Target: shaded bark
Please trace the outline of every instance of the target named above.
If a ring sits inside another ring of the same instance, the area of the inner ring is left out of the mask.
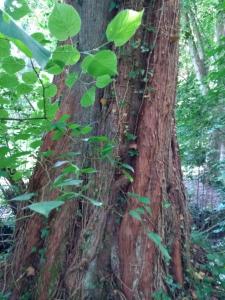
[[[66,113],[71,114],[71,121],[83,124],[93,124],[95,135],[107,135],[116,145],[113,155],[114,165],[108,159],[100,160],[96,155],[95,146],[88,145],[78,140],[72,140],[68,133],[59,141],[53,141],[51,132],[45,138],[41,151],[54,150],[54,156],[49,159],[44,159],[36,168],[30,182],[30,191],[38,193],[37,201],[57,198],[57,192],[50,189],[51,183],[60,173],[51,167],[61,154],[79,149],[83,154],[73,162],[81,166],[91,165],[99,171],[89,178],[89,188],[85,195],[101,200],[105,205],[99,209],[78,198],[66,203],[59,212],[54,212],[46,223],[37,214],[27,221],[17,221],[16,244],[8,278],[8,285],[13,291],[11,299],[18,299],[27,292],[32,294],[32,299],[120,299],[124,296],[128,299],[152,299],[153,292],[162,289],[169,292],[165,282],[165,274],[172,274],[176,282],[183,285],[186,254],[185,250],[188,233],[188,220],[177,146],[173,113],[175,101],[178,51],[178,43],[170,38],[179,31],[179,4],[177,0],[157,1],[136,1],[126,0],[120,8],[145,9],[144,24],[135,37],[138,47],[132,47],[131,43],[119,50],[119,75],[115,84],[109,89],[98,93],[95,105],[90,109],[82,109],[79,102],[84,90],[83,85],[76,85],[70,92],[65,88],[63,75],[55,79],[58,86],[58,95],[63,95],[62,105],[57,118]],[[104,32],[110,16],[109,10],[110,0],[86,0],[80,5],[75,1],[70,1],[80,13],[83,23],[82,30],[78,37],[80,51],[95,48],[104,42]],[[151,199],[151,216],[144,218],[142,223],[129,215],[129,211],[137,207],[141,204],[127,195],[127,190]],[[164,263],[162,255],[154,243],[147,238],[146,230],[152,231],[160,235],[172,258],[169,264]],[[118,161],[134,166],[133,183],[129,182],[118,165]],[[46,227],[50,229],[48,237],[41,238],[41,230]],[[137,140],[131,143],[126,137],[129,132],[137,136]],[[128,156],[131,149],[138,151],[138,157]],[[35,276],[28,276],[27,267],[35,270]],[[101,97],[109,102],[106,107],[101,106]],[[171,206],[166,209],[163,204],[167,200]],[[44,250],[44,257],[40,258],[40,250]],[[131,72],[136,73],[135,78],[131,77]],[[176,300],[178,295],[170,295]],[[155,31],[148,30],[151,25]]]

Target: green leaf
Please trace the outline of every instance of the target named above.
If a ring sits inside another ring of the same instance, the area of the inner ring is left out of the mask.
[[[134,173],[134,171],[133,167],[127,164],[123,163],[121,165],[122,168],[130,171],[133,173]]]
[[[4,37],[0,38],[0,58],[6,57],[10,55],[10,45],[9,41],[5,39],[3,38]]]
[[[27,193],[13,198],[10,200],[8,201],[27,201],[33,198],[36,194],[34,193]]]
[[[70,88],[72,88],[72,87],[77,80],[79,76],[79,74],[75,72],[72,72],[68,74],[65,81],[66,85]]]
[[[16,89],[16,90],[19,95],[28,94],[32,92],[33,88],[31,85],[29,85],[22,83],[23,84],[19,84]]]
[[[48,97],[54,97],[57,93],[57,86],[54,84],[50,84],[49,86],[45,87],[45,96]]]
[[[45,68],[46,71],[51,74],[56,75],[61,74],[64,69],[65,64],[61,61],[57,61],[50,59]]]
[[[98,76],[96,82],[96,86],[99,88],[103,88],[105,87],[112,82],[112,81],[111,77],[107,74],[99,77]]]
[[[12,89],[10,88],[16,88],[16,87],[19,83],[16,75],[10,75],[6,73],[0,73],[0,87]]]
[[[51,33],[54,36],[60,41],[63,41],[69,38],[74,36],[80,31],[81,25],[81,20],[79,15],[75,9],[70,5],[62,3],[56,3],[54,8],[49,18],[49,21],[48,26]]]
[[[45,37],[43,33],[41,32],[35,32],[37,33],[33,33],[31,36],[39,43],[43,45],[48,44],[46,43],[50,43],[50,41],[45,39]]]
[[[13,74],[21,70],[25,67],[25,61],[19,58],[14,57],[10,56],[3,60],[2,67],[7,73],[12,74]]]
[[[52,58],[53,62],[54,60],[63,62],[66,65],[71,65],[75,64],[79,61],[80,57],[80,53],[79,52],[76,48],[71,45],[65,45],[57,47],[53,54]]]
[[[27,4],[27,0],[5,0],[4,4],[5,10],[13,19],[18,20],[25,16],[26,15],[30,12],[29,6]]]
[[[129,211],[129,214],[134,218],[140,221],[142,221],[142,219],[141,214],[142,216],[145,212],[144,208],[140,207],[139,208],[132,210]]]
[[[91,168],[84,168],[80,170],[81,173],[86,174],[92,174],[97,172],[96,169],[89,167]]]
[[[2,147],[0,147],[0,152],[1,156],[5,156],[10,150],[8,147],[4,146]]]
[[[123,10],[117,14],[109,24],[108,24],[106,32],[107,40],[110,42],[114,42],[116,46],[121,46],[125,44],[135,33],[141,24],[142,18],[144,11],[144,10],[140,11],[140,12],[129,9],[125,9],[127,10]]]
[[[103,50],[98,52],[94,55],[88,55],[83,61],[81,65],[83,71],[91,75],[96,78],[104,75],[113,76],[117,75],[117,58],[114,52],[110,50]]]
[[[83,180],[73,179],[65,179],[62,181],[61,182],[61,177],[58,183],[57,180],[54,184],[56,185],[54,186],[61,186],[59,187],[70,186],[76,186],[76,187],[81,185],[83,182]]]
[[[0,118],[8,118],[9,116],[8,112],[5,110],[4,109],[0,109]]]
[[[63,205],[65,203],[62,201],[42,201],[44,202],[35,203],[28,206],[26,207],[33,211],[38,213],[48,218],[48,217],[52,210],[53,210]]]
[[[26,72],[22,74],[22,78],[25,83],[30,84],[34,84],[38,79],[37,74],[33,71],[29,71],[31,72]]]
[[[146,204],[150,204],[150,199],[147,197],[141,196],[135,193],[128,192],[129,197],[135,198],[136,199],[140,202]]]
[[[33,142],[30,144],[30,146],[32,149],[36,149],[40,147],[42,145],[42,141],[38,140]]]
[[[167,261],[171,259],[170,254],[169,256],[168,250],[164,247],[162,243],[161,238],[159,235],[154,232],[147,231],[147,235],[155,244],[159,249]]]
[[[92,136],[88,138],[87,141],[90,142],[95,142],[93,143],[100,142],[108,142],[108,140],[107,136]]]
[[[95,97],[96,89],[95,87],[91,87],[91,88],[87,90],[84,94],[81,99],[81,106],[84,107],[88,107],[93,105],[95,101]]]
[[[5,35],[11,38],[11,39],[16,45],[18,47],[29,57],[32,57],[28,54],[32,53],[32,56],[42,68],[44,68],[48,61],[50,56],[50,52],[40,45],[36,40],[31,37],[10,19],[9,22],[5,22],[3,14],[3,13],[0,9],[0,32],[1,32]],[[31,51],[27,51],[28,48]]]
[[[9,100],[0,96],[0,104],[4,104],[3,105],[5,104],[9,104]]]

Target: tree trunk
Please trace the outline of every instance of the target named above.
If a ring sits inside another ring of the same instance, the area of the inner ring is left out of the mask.
[[[171,274],[176,282],[183,286],[184,280],[184,267],[188,260],[187,244],[188,240],[188,219],[177,145],[175,133],[174,110],[177,73],[178,43],[170,38],[179,33],[179,0],[162,0],[152,1],[126,0],[120,8],[145,9],[143,25],[134,38],[139,47],[133,47],[131,42],[119,52],[119,75],[116,82],[111,88],[99,93],[94,108],[82,109],[80,105],[80,98],[84,91],[84,87],[78,83],[70,92],[64,85],[64,75],[54,79],[58,86],[58,95],[64,97],[57,118],[66,113],[71,114],[71,121],[83,124],[94,124],[94,135],[107,135],[116,145],[113,155],[115,160],[134,166],[133,182],[131,183],[123,174],[116,163],[112,164],[109,160],[96,158],[96,145],[90,146],[84,142],[72,140],[68,133],[59,141],[52,141],[52,133],[47,134],[43,141],[42,152],[50,149],[54,151],[54,158],[43,160],[37,165],[30,183],[29,190],[38,193],[36,201],[57,198],[57,191],[52,191],[50,183],[59,175],[52,167],[60,154],[79,150],[83,154],[73,162],[80,166],[91,166],[96,168],[98,173],[90,175],[87,196],[100,199],[104,204],[103,208],[96,207],[78,199],[66,203],[59,212],[52,213],[47,222],[37,215],[27,220],[17,220],[16,243],[8,275],[8,286],[12,291],[11,299],[19,299],[24,295],[28,295],[28,299],[126,299],[152,299],[154,292],[161,289],[170,293],[165,280],[166,275]],[[82,30],[78,36],[79,50],[83,51],[95,48],[104,42],[104,34],[106,26],[111,17],[109,12],[110,0],[83,0],[81,5],[74,1],[67,1],[74,5],[80,14],[82,21]],[[128,212],[140,206],[140,202],[130,196],[127,191],[150,198],[151,216],[144,217],[142,222],[138,221]],[[159,234],[171,257],[170,263],[166,263],[156,244],[147,237],[147,231]],[[138,136],[135,142],[129,142],[126,137],[128,133]],[[139,151],[136,157],[128,156],[131,150]],[[48,236],[40,235],[46,227],[49,231]],[[107,99],[108,105],[103,107],[101,98]],[[173,299],[178,299],[178,295],[170,294]],[[164,204],[170,202],[167,209]]]
[[[204,96],[207,95],[208,91],[208,87],[205,81],[205,77],[207,74],[207,69],[205,64],[203,52],[203,48],[199,45],[201,45],[201,41],[198,41],[199,48],[194,38],[194,32],[192,32],[191,25],[191,18],[190,18],[188,13],[186,13],[185,18],[187,27],[190,33],[190,35],[188,39],[188,46],[191,58],[194,68],[197,80],[198,80],[201,94]],[[200,38],[197,33],[196,39]],[[195,27],[193,24],[193,28],[195,29]]]

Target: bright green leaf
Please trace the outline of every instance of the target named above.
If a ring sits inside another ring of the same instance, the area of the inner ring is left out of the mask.
[[[81,20],[79,15],[75,9],[70,5],[63,3],[56,3],[54,8],[49,18],[49,21],[48,26],[50,31],[52,35],[56,37],[58,40],[63,41],[69,38],[74,36],[80,31],[81,25]]]
[[[13,74],[21,70],[25,67],[25,61],[19,58],[14,57],[10,56],[3,60],[2,67],[7,73],[12,74]]]
[[[6,57],[10,55],[10,43],[6,38],[5,40],[2,36],[2,38],[0,38],[0,58]]]
[[[16,75],[10,75],[6,73],[0,73],[0,87],[5,88],[10,88],[8,89],[15,88],[19,83]]]
[[[80,57],[80,53],[79,52],[76,48],[71,45],[65,45],[57,47],[53,54],[52,59],[54,61],[60,61],[64,63],[66,65],[71,65],[75,64],[79,61]]]
[[[45,87],[45,96],[48,97],[54,97],[57,93],[57,86],[54,84],[50,84],[49,86]]]
[[[4,4],[5,10],[13,19],[18,20],[26,15],[30,12],[29,6],[27,4],[27,0],[5,0]]]
[[[7,111],[3,109],[0,109],[0,118],[4,118],[4,119],[9,117],[9,115]]]
[[[29,85],[22,83],[23,84],[19,84],[16,89],[16,90],[19,95],[28,94],[32,92],[33,88],[31,85]]]
[[[96,78],[104,75],[113,76],[117,75],[117,58],[114,52],[110,50],[103,50],[98,52],[94,55],[88,55],[83,61],[81,66],[83,71],[91,75]]]
[[[108,25],[107,27],[106,34],[108,41],[113,42],[114,42],[116,46],[121,46],[125,44],[135,33],[141,24],[142,18],[144,11],[144,10],[140,11],[140,12],[129,9],[125,9],[118,13]]]
[[[19,83],[16,75],[10,75],[6,73],[0,73],[0,87],[5,88],[10,88],[8,89],[15,88]]]
[[[65,64],[61,61],[57,61],[50,59],[45,68],[45,70],[49,73],[54,75],[58,75],[63,72]]]
[[[26,72],[22,74],[22,78],[25,83],[30,84],[34,84],[38,79],[37,74],[33,71],[29,71],[31,72]]]
[[[105,75],[98,77],[97,76],[96,85],[98,88],[103,88],[105,87],[112,82],[112,80],[110,76],[106,74],[107,75]]]

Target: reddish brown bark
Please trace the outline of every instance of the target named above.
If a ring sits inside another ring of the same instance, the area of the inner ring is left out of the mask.
[[[129,44],[119,52],[119,75],[116,83],[112,88],[98,94],[97,100],[93,109],[82,109],[79,102],[84,89],[77,84],[70,92],[64,87],[63,77],[55,79],[59,88],[58,93],[64,97],[58,118],[65,113],[69,113],[73,121],[83,124],[94,123],[94,135],[105,134],[117,143],[113,157],[121,162],[133,165],[135,169],[133,183],[130,183],[116,163],[112,165],[110,161],[95,159],[95,149],[78,140],[72,142],[68,132],[59,142],[52,141],[51,133],[45,137],[42,151],[49,149],[54,150],[54,156],[38,165],[31,180],[30,190],[38,193],[37,201],[44,199],[55,199],[58,191],[51,191],[50,183],[60,174],[51,168],[60,154],[79,149],[83,155],[74,162],[79,165],[88,162],[99,171],[90,178],[90,185],[86,195],[104,202],[104,208],[98,208],[76,199],[65,204],[60,211],[52,214],[46,224],[41,217],[35,216],[22,224],[18,223],[17,240],[10,274],[14,274],[15,281],[9,274],[9,284],[13,291],[11,299],[17,299],[26,292],[31,292],[35,289],[35,294],[32,299],[117,299],[125,295],[127,299],[152,299],[153,292],[161,288],[167,290],[163,277],[171,272],[177,282],[183,284],[184,249],[187,233],[187,216],[178,154],[174,130],[173,114],[175,99],[177,68],[178,44],[170,38],[178,32],[179,14],[178,0],[138,1],[126,0],[123,4],[125,8],[141,9],[145,7],[144,24],[137,34],[135,39],[139,47],[135,48]],[[80,6],[71,1],[79,11],[83,20],[82,31],[78,38],[81,51],[94,48],[103,42],[103,32],[110,18],[109,11],[110,0],[87,0]],[[144,219],[143,224],[129,215],[129,211],[141,205],[136,200],[128,198],[127,191],[151,198],[151,217]],[[164,244],[169,248],[172,259],[168,267],[164,262],[161,254],[153,242],[148,239],[146,230],[152,231],[160,235]],[[49,237],[41,239],[41,229],[47,226],[50,230]],[[45,250],[45,260],[41,262],[39,253],[31,250],[35,248]],[[27,278],[26,270],[31,265],[35,270],[35,276]],[[137,134],[137,140],[130,142],[125,138],[127,133]],[[136,158],[128,155],[129,150],[139,150]],[[105,98],[108,102],[107,108],[101,106],[100,98]],[[165,200],[170,201],[170,208],[162,208]],[[131,78],[130,72],[137,72],[136,78]],[[143,51],[141,46],[148,49]],[[150,25],[154,30],[149,30]]]
[[[129,199],[127,211],[123,219],[120,231],[120,253],[122,265],[122,278],[127,299],[138,299],[138,294],[143,299],[150,299],[153,291],[162,286],[163,275],[165,272],[160,255],[153,242],[146,238],[145,229],[158,233],[164,240],[169,231],[172,244],[172,264],[176,280],[181,284],[183,283],[182,254],[180,225],[186,226],[186,220],[185,215],[181,221],[180,215],[185,214],[185,199],[181,182],[181,178],[177,178],[176,171],[180,174],[177,154],[172,150],[173,128],[173,114],[175,99],[177,68],[178,45],[170,38],[178,33],[179,13],[179,6],[178,1],[158,1],[154,8],[154,12],[149,14],[147,23],[157,29],[155,49],[150,53],[148,58],[149,68],[153,74],[148,83],[153,92],[147,93],[144,97],[137,130],[139,154],[135,166],[135,174],[134,181],[130,187],[130,191],[148,197],[151,201],[152,214],[151,218],[144,229],[139,221],[134,220],[129,214],[129,210],[137,208],[139,204],[136,199]],[[162,206],[165,199],[171,203],[170,213],[173,217],[172,224],[168,224],[165,210]],[[151,45],[154,40],[150,34],[148,44]]]

